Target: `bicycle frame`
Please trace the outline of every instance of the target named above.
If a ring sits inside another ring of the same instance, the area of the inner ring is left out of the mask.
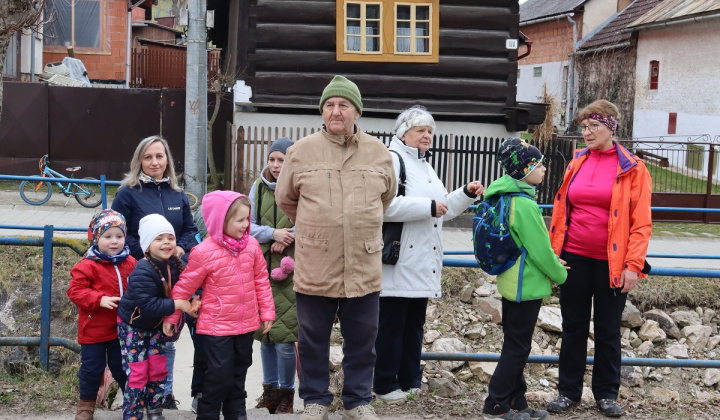
[[[69,180],[63,186],[63,182],[59,181],[53,181],[48,183],[57,185],[61,190],[62,193],[66,195],[85,194],[90,194],[83,187],[75,182],[73,178],[67,177],[52,169],[48,166],[46,166],[43,171],[41,177],[61,178]],[[77,193],[71,191],[71,186],[77,185],[79,191]]]

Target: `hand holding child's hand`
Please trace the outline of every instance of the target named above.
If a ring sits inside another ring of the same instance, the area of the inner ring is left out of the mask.
[[[174,324],[167,322],[163,322],[163,333],[168,337],[173,335],[174,331]]]
[[[197,296],[190,301],[190,310],[188,314],[196,318],[198,317],[198,313],[202,305],[201,300],[199,296]]]
[[[572,267],[567,266],[567,262],[564,260],[558,257],[558,261],[559,261],[561,265],[565,266],[566,270],[568,270]]]
[[[115,309],[117,308],[117,304],[120,300],[122,298],[118,297],[102,296],[101,299],[100,303],[100,307],[110,309]]]
[[[264,329],[262,333],[263,334],[264,334],[268,333],[271,328],[273,321],[264,321],[263,324]]]
[[[183,312],[190,313],[191,309],[191,305],[190,301],[182,299],[176,299],[175,301],[174,299],[175,306],[175,310],[182,310]]]
[[[274,253],[282,254],[284,251],[286,247],[278,242],[273,242],[271,245],[271,252]]]

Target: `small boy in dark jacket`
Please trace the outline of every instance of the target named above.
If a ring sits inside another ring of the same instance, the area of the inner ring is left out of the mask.
[[[548,233],[536,201],[521,195],[511,197],[509,219],[511,236],[522,253],[513,266],[497,276],[498,291],[502,296],[502,313],[504,340],[499,362],[491,379],[483,411],[485,419],[530,420],[546,419],[548,413],[543,410],[535,410],[530,407],[525,397],[527,387],[523,374],[524,367],[530,352],[533,333],[543,298],[551,294],[552,283],[561,284],[565,282],[567,273],[564,261],[558,259],[551,248]],[[543,156],[537,148],[517,138],[508,138],[500,147],[497,157],[507,174],[492,183],[485,192],[486,199],[495,195],[517,193],[523,193],[535,198],[535,187],[544,179],[545,169],[542,163]]]

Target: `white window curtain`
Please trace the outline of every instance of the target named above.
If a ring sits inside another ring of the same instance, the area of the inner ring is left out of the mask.
[[[410,28],[405,28],[397,27],[397,52],[410,52],[411,41],[410,37],[411,33]]]
[[[350,51],[360,51],[361,42],[360,33],[360,26],[347,26],[347,49]]]

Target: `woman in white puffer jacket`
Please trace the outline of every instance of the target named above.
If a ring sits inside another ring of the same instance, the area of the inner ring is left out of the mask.
[[[390,146],[397,179],[400,185],[400,158],[402,158],[406,172],[405,195],[396,196],[384,215],[383,222],[403,222],[399,259],[395,265],[383,264],[383,279],[380,300],[379,329],[375,347],[377,355],[374,379],[374,391],[379,399],[390,402],[405,399],[409,393],[419,393],[422,376],[420,358],[426,309],[429,298],[441,298],[441,279],[443,252],[442,245],[442,221],[451,219],[462,213],[485,191],[479,181],[474,181],[450,193],[427,161],[435,127],[435,122],[432,116],[424,107],[416,105],[402,112],[396,122],[394,136]]]

